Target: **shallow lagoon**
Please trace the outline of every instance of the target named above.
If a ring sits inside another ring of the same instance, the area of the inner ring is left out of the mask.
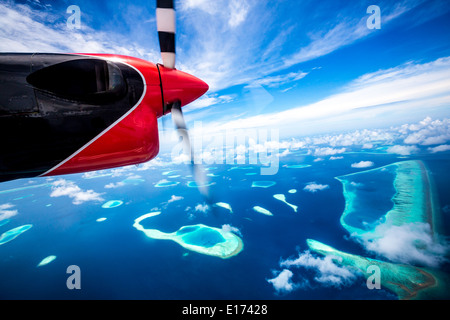
[[[396,174],[397,165],[391,165],[384,167],[360,172],[335,178],[343,184],[343,192],[346,202],[345,210],[341,220],[343,225],[350,233],[359,230],[370,230],[378,223],[380,219],[384,219],[385,214],[393,207],[392,199],[396,192],[394,185]]]
[[[252,187],[255,188],[259,187],[260,188],[268,188],[273,186],[277,184],[276,183],[275,181],[253,181],[252,183]]]
[[[30,224],[26,224],[28,225],[24,225],[11,229],[0,235],[0,245],[6,244],[7,243],[13,240],[23,233],[31,228],[33,226]]]
[[[174,232],[170,233],[166,233],[156,229],[146,229],[140,224],[144,220],[161,214],[161,212],[152,212],[136,218],[133,227],[140,231],[144,232],[149,238],[164,240],[172,240],[188,250],[207,255],[218,257],[224,259],[230,258],[240,253],[243,249],[243,242],[238,236],[231,232],[201,224],[185,226]]]
[[[160,187],[158,188],[165,187],[169,187],[178,185],[181,182],[175,181],[163,181],[165,180],[161,181],[156,184],[155,183],[155,187]]]
[[[431,191],[426,168],[421,161],[403,161],[379,168],[356,173],[335,178],[342,182],[344,195],[346,202],[345,210],[341,218],[342,225],[351,233],[363,234],[372,230],[381,223],[392,223],[397,226],[410,222],[423,222],[433,224],[431,220],[431,212],[434,200]]]
[[[123,201],[119,200],[112,200],[107,202],[102,205],[102,208],[108,209],[117,207],[122,205],[123,203]]]

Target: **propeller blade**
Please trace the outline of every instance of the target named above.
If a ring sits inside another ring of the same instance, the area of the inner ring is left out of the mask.
[[[157,0],[156,18],[157,24],[157,28],[159,39],[161,53],[163,64],[166,68],[175,69],[175,32],[176,30],[174,0]]]
[[[181,103],[177,100],[172,106],[171,111],[174,124],[178,133],[182,138],[183,144],[184,142],[183,148],[184,152],[188,154],[190,159],[190,163],[192,171],[193,176],[197,186],[200,192],[204,197],[208,203],[212,203],[211,202],[208,185],[209,181],[205,171],[203,167],[199,164],[194,162],[194,151],[191,144],[187,128],[181,108]]]

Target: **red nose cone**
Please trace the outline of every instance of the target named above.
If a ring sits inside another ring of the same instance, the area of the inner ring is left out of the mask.
[[[159,68],[161,79],[163,93],[164,103],[167,104],[175,102],[177,100],[181,101],[181,105],[184,106],[201,97],[204,93],[208,91],[209,87],[205,82],[196,77],[181,71],[174,69],[169,69],[160,65]]]

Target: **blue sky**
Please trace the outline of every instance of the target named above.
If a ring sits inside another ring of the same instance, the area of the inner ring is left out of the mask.
[[[201,120],[205,130],[221,130],[256,127],[279,128],[281,137],[327,132],[389,126],[420,121],[428,116],[439,119],[448,118],[450,101],[450,8],[445,1],[406,0],[400,1],[346,1],[190,0],[176,1],[177,17],[177,68],[200,77],[210,85],[210,91],[201,99],[184,109],[189,124]],[[160,62],[155,19],[155,3],[151,1],[62,1],[28,0],[24,1],[1,1],[0,6],[0,51],[85,52],[117,53],[140,57],[155,62]],[[66,23],[67,17],[66,8],[75,4],[81,8],[81,30],[68,30]],[[370,15],[366,11],[371,4],[381,8],[381,29],[368,29],[366,23]]]

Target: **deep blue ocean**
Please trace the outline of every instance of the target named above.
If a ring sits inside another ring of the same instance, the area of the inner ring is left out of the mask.
[[[232,207],[233,213],[221,207],[211,206],[204,212],[194,209],[205,202],[196,188],[187,187],[190,171],[186,165],[155,166],[147,170],[132,169],[122,176],[115,176],[108,170],[105,176],[87,178],[81,174],[56,177],[49,181],[45,178],[25,179],[0,184],[0,204],[7,204],[18,213],[9,218],[9,222],[0,226],[0,234],[21,225],[32,224],[31,228],[13,240],[0,246],[0,299],[257,299],[396,299],[395,295],[385,290],[368,290],[364,277],[358,277],[351,285],[336,287],[325,286],[314,281],[315,270],[303,268],[294,269],[293,283],[302,283],[306,278],[311,285],[288,292],[277,292],[268,280],[281,270],[279,261],[294,257],[307,250],[306,239],[314,239],[344,252],[371,257],[359,244],[351,240],[339,221],[345,207],[342,184],[335,177],[366,170],[351,167],[352,162],[373,161],[372,169],[406,159],[392,153],[343,153],[343,159],[314,162],[314,157],[293,153],[280,159],[280,167],[276,176],[261,176],[258,165],[237,165],[215,164],[208,166],[214,183],[210,188],[214,201],[227,203]],[[237,255],[228,259],[204,255],[184,248],[173,241],[152,239],[131,226],[137,217],[155,210],[163,212],[145,222],[146,227],[170,233],[186,225],[202,224],[219,228],[226,224],[238,229],[245,248]],[[449,152],[406,158],[423,160],[434,180],[442,218],[442,229],[448,237],[450,229],[450,191]],[[82,190],[92,190],[102,195],[102,201],[86,201],[78,204],[69,196],[50,197],[53,182],[62,179],[73,182]],[[69,274],[65,271],[70,264],[79,266],[81,273],[81,289],[68,290],[66,283]],[[329,186],[317,192],[309,192],[303,189],[310,182]],[[285,194],[287,202],[298,206],[298,213],[282,202],[273,198],[273,194]],[[135,180],[112,188],[105,188],[107,184],[123,182],[128,175],[139,175]],[[252,187],[253,181],[275,181],[275,185],[266,188]],[[102,208],[103,204],[111,200],[120,200],[124,204],[111,208]],[[154,187],[163,179],[180,183],[169,187]],[[272,217],[253,211],[253,206],[260,206],[272,212]],[[55,260],[46,265],[37,267],[40,261],[50,255],[56,256]],[[288,168],[293,164],[308,164],[312,166],[302,168]],[[392,188],[378,191],[381,199],[384,193],[392,195]],[[440,268],[449,273],[450,269],[447,263]],[[380,201],[384,211],[387,202]],[[175,195],[178,201],[168,202]],[[297,193],[288,193],[292,189],[296,189]],[[106,220],[98,222],[103,216]]]

